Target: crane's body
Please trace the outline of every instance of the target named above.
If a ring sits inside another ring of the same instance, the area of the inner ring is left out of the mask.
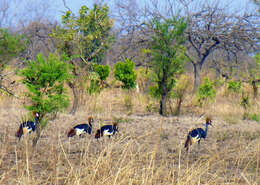
[[[16,137],[20,138],[18,139],[20,140],[23,134],[24,135],[28,133],[35,132],[37,128],[38,127],[40,114],[36,112],[37,113],[33,113],[35,118],[35,121],[26,121],[20,124],[19,128],[16,133]]]
[[[85,124],[85,123],[74,126],[68,133],[67,135],[68,137],[72,137],[76,135],[78,136],[82,136],[83,134],[87,134],[87,133],[91,135],[92,131],[92,124],[94,121],[95,120],[91,117],[89,117],[88,120],[88,124]]]
[[[188,133],[187,138],[185,142],[185,147],[188,152],[189,148],[192,144],[193,143],[198,143],[198,147],[200,147],[200,142],[203,137],[204,140],[207,136],[208,130],[208,126],[213,124],[210,123],[212,122],[210,118],[207,118],[206,121],[206,127],[204,131],[202,128],[197,128],[192,130]]]
[[[96,131],[95,138],[97,138],[97,139],[103,136],[107,136],[110,137],[117,133],[118,132],[118,128],[116,123],[111,124],[113,125],[105,125],[101,127],[101,128]]]

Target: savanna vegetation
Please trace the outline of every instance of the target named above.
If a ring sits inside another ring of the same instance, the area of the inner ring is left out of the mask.
[[[260,78],[259,1],[247,0],[247,7],[240,7],[235,1],[171,0],[160,1],[152,0],[140,1],[130,0],[117,0],[109,2],[99,1],[82,6],[74,13],[66,0],[62,1],[66,11],[56,20],[52,16],[52,2],[30,1],[22,0],[20,6],[31,7],[24,12],[14,13],[13,9],[17,4],[16,0],[0,1],[0,126],[0,184],[69,184],[112,185],[141,184],[211,184],[260,184],[260,99],[259,94]],[[197,127],[205,128],[205,120],[209,116],[212,120],[206,140],[202,140],[199,148],[194,144],[188,153],[184,148],[184,143],[189,131]],[[14,136],[22,121],[31,120],[34,112],[39,112],[39,125],[36,131],[22,136],[20,141]],[[85,123],[91,115],[94,119],[92,135],[68,138],[66,133],[76,124]],[[98,140],[94,138],[95,131],[103,125],[117,122],[120,132],[110,138],[103,137]]]

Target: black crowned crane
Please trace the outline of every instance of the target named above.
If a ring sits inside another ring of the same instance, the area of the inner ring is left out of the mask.
[[[108,136],[109,138],[118,132],[118,127],[116,122],[115,122],[111,125],[105,125],[101,127],[101,128],[96,131],[95,138],[97,139],[104,136]]]
[[[212,125],[212,120],[210,118],[206,118],[206,125],[205,123],[206,127],[204,131],[202,128],[197,128],[192,130],[188,133],[187,138],[185,142],[185,147],[187,151],[188,151],[190,147],[192,144],[193,143],[198,143],[198,147],[200,148],[200,142],[202,137],[204,140],[207,136],[208,130],[208,126],[211,125]]]
[[[69,131],[67,135],[68,137],[72,137],[76,135],[81,136],[83,135],[81,134],[85,134],[87,133],[91,135],[92,131],[92,124],[94,121],[93,117],[89,117],[88,120],[88,124],[80,124],[75,126]]]
[[[33,113],[35,120],[36,121],[26,121],[20,124],[19,128],[16,133],[15,136],[19,138],[19,140],[21,139],[22,135],[36,131],[37,128],[39,123],[40,114],[37,112],[33,112]]]

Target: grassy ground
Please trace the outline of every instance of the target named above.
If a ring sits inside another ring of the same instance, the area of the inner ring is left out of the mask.
[[[216,101],[206,105],[202,108],[193,105],[192,97],[187,96],[180,116],[161,117],[155,112],[157,105],[154,101],[141,94],[135,93],[129,95],[119,89],[104,90],[100,95],[84,98],[85,103],[75,115],[60,113],[55,120],[49,122],[42,135],[36,148],[32,148],[31,141],[33,134],[29,138],[23,137],[20,142],[13,136],[18,128],[21,118],[26,112],[22,106],[22,102],[13,98],[2,98],[0,102],[0,122],[1,126],[0,135],[0,184],[22,184],[26,185],[45,184],[56,184],[123,185],[129,184],[136,185],[146,184],[161,185],[178,184],[182,185],[203,184],[260,184],[260,124],[255,121],[242,120],[243,109],[239,105],[239,99],[235,96],[229,97],[223,96],[224,92],[218,94]],[[86,121],[89,116],[93,116],[95,120],[93,131],[97,130],[101,124],[110,123],[114,118],[119,121],[119,134],[115,137],[96,140],[93,133],[82,138],[75,137],[68,140],[66,134],[71,127]],[[183,147],[188,131],[196,127],[205,127],[204,122],[206,116],[212,116],[213,126],[209,128],[208,139],[201,141],[200,151],[196,145],[193,145],[191,151],[187,153]],[[259,100],[249,109],[259,114]],[[147,105],[152,107],[152,112],[147,112]]]

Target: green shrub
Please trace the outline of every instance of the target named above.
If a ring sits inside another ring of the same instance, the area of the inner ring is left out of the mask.
[[[237,93],[241,91],[242,87],[242,83],[240,81],[236,81],[232,80],[230,81],[229,81],[228,85],[228,89],[229,91]]]
[[[99,76],[99,78],[102,82],[106,80],[108,77],[110,73],[110,66],[108,65],[103,65],[99,64],[94,67],[95,71]]]
[[[115,70],[114,75],[116,79],[122,82],[123,82],[123,88],[129,89],[134,88],[136,87],[136,83],[137,75],[135,69],[135,64],[132,60],[128,59],[127,58],[125,62],[119,62],[116,64],[115,65]]]
[[[255,113],[251,115],[251,119],[257,122],[260,122],[260,120],[259,116]]]
[[[200,103],[201,106],[203,102],[209,99],[212,100],[214,99],[216,95],[216,91],[214,87],[214,82],[209,79],[210,78],[205,78],[204,83],[199,86],[201,87],[199,87],[197,95],[199,103]]]
[[[104,87],[105,81],[108,77],[110,73],[110,67],[111,66],[98,64],[94,66],[94,72],[90,73],[89,76],[90,81],[90,85],[87,89],[87,92],[90,94],[95,94],[95,93],[99,94],[102,90]]]

